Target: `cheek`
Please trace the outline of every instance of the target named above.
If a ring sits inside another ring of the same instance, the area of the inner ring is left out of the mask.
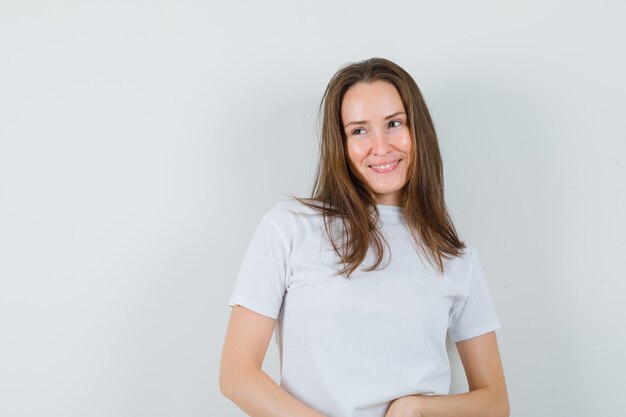
[[[410,135],[403,137],[402,142],[401,140],[400,146],[403,151],[407,153],[410,153],[412,148],[412,140],[410,136]]]
[[[412,161],[413,157],[412,150],[413,152],[413,144],[412,140],[409,135],[409,137],[403,139],[399,146],[401,150],[407,154],[407,158],[409,163]]]
[[[354,165],[359,166],[361,162],[366,155],[366,151],[365,147],[361,144],[353,142],[348,141],[346,148],[348,156],[350,160]]]

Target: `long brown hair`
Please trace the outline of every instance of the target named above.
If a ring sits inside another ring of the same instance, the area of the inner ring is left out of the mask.
[[[384,254],[383,242],[389,247],[379,228],[375,194],[369,186],[354,175],[348,164],[345,148],[346,138],[341,117],[341,105],[345,94],[350,87],[360,82],[386,81],[394,85],[401,97],[406,113],[412,140],[412,164],[408,168],[408,181],[402,190],[401,204],[405,222],[419,250],[440,272],[444,272],[443,259],[460,255],[465,245],[458,237],[444,201],[443,172],[442,162],[434,126],[422,95],[414,79],[397,64],[383,58],[372,58],[361,62],[344,65],[331,79],[321,100],[322,125],[318,165],[311,198],[292,197],[307,206],[322,211],[326,232],[333,247],[344,267],[337,274],[344,274],[348,277],[365,259],[369,247],[372,242],[376,252],[376,262],[364,271],[372,271],[381,264]],[[339,244],[331,226],[332,220],[341,219],[344,242]]]

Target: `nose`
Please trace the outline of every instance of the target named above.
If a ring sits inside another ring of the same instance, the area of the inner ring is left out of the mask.
[[[391,143],[389,135],[383,131],[377,131],[372,138],[372,151],[374,155],[383,155],[388,154],[391,150]]]

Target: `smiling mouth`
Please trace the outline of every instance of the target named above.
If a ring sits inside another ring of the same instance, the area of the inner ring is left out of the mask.
[[[369,167],[378,173],[387,173],[393,171],[398,165],[401,160],[402,159],[399,159],[392,162],[386,164],[376,165],[369,165]]]

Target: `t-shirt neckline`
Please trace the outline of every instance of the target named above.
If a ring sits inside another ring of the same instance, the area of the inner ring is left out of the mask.
[[[403,215],[401,206],[377,204],[376,206],[379,213],[379,216],[382,221],[388,223],[398,223],[402,221]]]

